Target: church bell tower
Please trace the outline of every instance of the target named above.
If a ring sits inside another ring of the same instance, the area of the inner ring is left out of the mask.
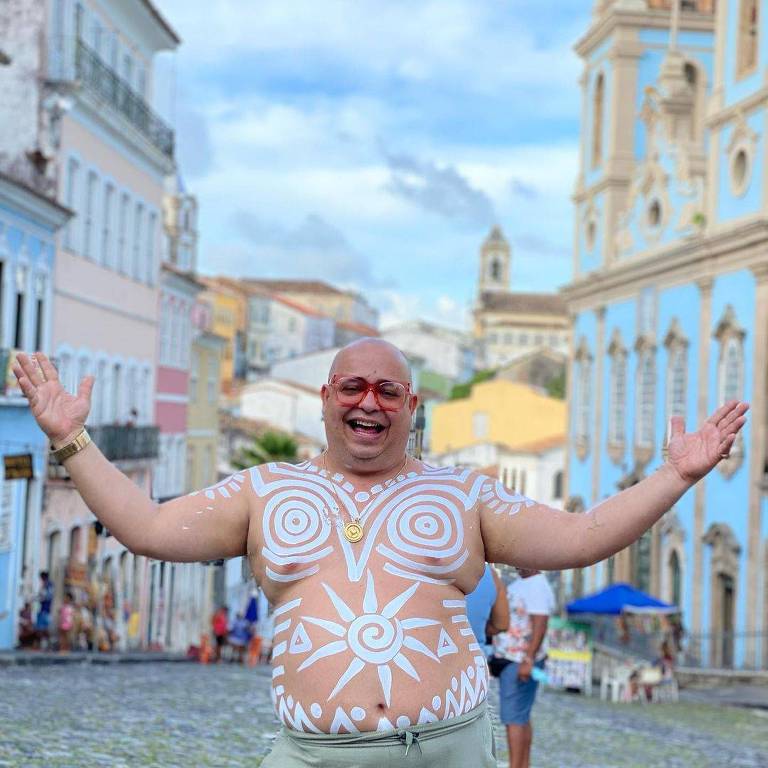
[[[480,256],[480,270],[478,286],[478,294],[481,295],[488,292],[508,292],[510,285],[510,271],[511,249],[501,230],[498,226],[495,225],[481,247]]]

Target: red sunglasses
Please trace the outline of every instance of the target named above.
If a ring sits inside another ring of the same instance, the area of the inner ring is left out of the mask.
[[[395,412],[403,408],[411,391],[409,383],[389,380],[384,380],[372,383],[361,377],[351,376],[346,376],[335,374],[331,378],[328,384],[335,394],[338,404],[347,407],[355,407],[363,401],[369,392],[373,392],[374,397],[380,409],[384,411]]]

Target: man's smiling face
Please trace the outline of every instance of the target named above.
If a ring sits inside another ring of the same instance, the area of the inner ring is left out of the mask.
[[[382,409],[373,391],[369,390],[357,405],[349,406],[339,402],[332,386],[327,384],[322,387],[323,409],[329,456],[346,467],[364,472],[384,471],[403,460],[409,434],[412,414],[417,402],[416,396],[408,393],[402,408],[396,411]],[[362,339],[341,349],[332,365],[329,378],[344,376],[359,377],[371,385],[386,381],[410,383],[410,374],[407,361],[401,352],[391,344],[377,339]]]

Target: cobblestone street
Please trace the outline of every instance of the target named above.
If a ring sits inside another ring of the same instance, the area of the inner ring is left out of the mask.
[[[210,766],[254,768],[269,749],[276,726],[268,696],[269,672],[266,668],[249,670],[227,665],[207,667],[190,664],[151,663],[98,666],[74,665],[0,668],[0,766],[38,767],[153,766],[188,768]],[[594,766],[755,767],[768,765],[768,712],[688,703],[657,705],[611,705],[571,695],[543,692],[535,710],[534,768]],[[496,729],[501,765],[505,765],[506,743],[500,726]]]

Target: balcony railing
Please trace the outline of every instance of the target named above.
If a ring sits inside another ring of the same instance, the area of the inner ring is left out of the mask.
[[[89,434],[98,447],[109,461],[153,459],[157,458],[159,454],[159,428],[154,426],[100,425],[88,428]]]
[[[104,64],[95,52],[79,39],[75,51],[75,70],[77,79],[81,82],[82,86],[107,103],[126,118],[133,125],[157,148],[170,159],[174,155],[174,133],[148,106],[142,97],[138,94],[108,66]]]

